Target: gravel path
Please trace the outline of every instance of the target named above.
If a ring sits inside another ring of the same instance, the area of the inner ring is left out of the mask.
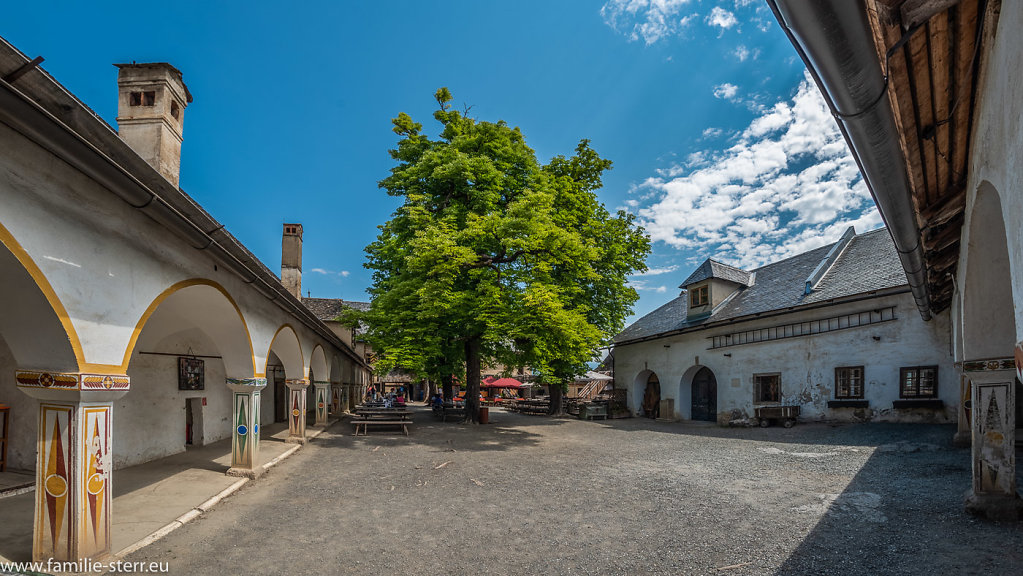
[[[724,429],[711,425],[662,423],[639,419],[596,422],[523,416],[492,409],[490,425],[476,426],[436,422],[427,411],[417,414],[411,437],[393,437],[383,430],[355,438],[347,421],[338,424],[293,457],[198,520],[127,559],[170,562],[172,574],[425,574],[1023,574],[1023,526],[976,520],[963,512],[961,502],[970,480],[969,450],[951,447],[951,426],[869,424],[834,426],[810,423],[789,429]]]

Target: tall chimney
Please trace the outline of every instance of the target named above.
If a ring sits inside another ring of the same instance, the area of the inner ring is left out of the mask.
[[[181,72],[168,63],[132,63],[128,64],[114,64],[119,68],[118,79],[118,115],[117,120],[120,136],[130,147],[175,186],[179,185],[181,146],[183,135],[183,116],[185,107],[192,102],[192,97],[183,81]]]
[[[281,281],[284,287],[301,301],[302,252],[303,228],[301,224],[287,223],[283,225],[282,250]]]

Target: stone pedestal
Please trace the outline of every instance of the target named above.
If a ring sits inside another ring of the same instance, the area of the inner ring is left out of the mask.
[[[1006,361],[988,360],[977,362],[964,362],[964,373],[970,382],[970,420],[972,431],[972,487],[966,498],[966,508],[969,512],[996,520],[1018,520],[1023,514],[1023,505],[1016,492],[1015,447],[1015,371],[1011,359]]]
[[[331,385],[329,381],[313,381],[314,392],[315,426],[320,427],[325,427],[328,422],[328,405],[330,394],[330,389]]]
[[[261,393],[268,383],[265,378],[229,379],[225,382],[233,394],[232,405],[232,467],[227,471],[227,475],[254,478],[259,476],[262,471],[259,460],[260,422]]]
[[[287,380],[285,383],[289,391],[288,409],[289,435],[285,442],[292,443],[304,444],[306,440],[305,436],[306,422],[306,395],[309,385],[309,381],[304,379],[298,380]]]
[[[50,558],[63,561],[74,561],[87,558],[101,560],[111,555],[111,498],[113,401],[128,393],[130,382],[128,376],[28,371],[17,371],[16,378],[19,389],[40,401],[36,468],[35,515],[33,531],[33,561],[44,561]]]

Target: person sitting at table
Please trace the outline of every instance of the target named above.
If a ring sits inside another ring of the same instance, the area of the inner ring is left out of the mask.
[[[440,393],[436,393],[433,397],[432,402],[433,406],[439,408],[443,407],[443,398]]]
[[[405,407],[406,401],[402,390],[400,388],[394,400],[394,404],[398,406]]]

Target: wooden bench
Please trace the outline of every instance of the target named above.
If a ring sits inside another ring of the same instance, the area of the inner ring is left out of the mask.
[[[361,426],[363,435],[368,435],[368,427],[373,426],[400,426],[405,436],[409,436],[408,425],[414,423],[410,420],[391,420],[369,419],[356,419],[351,421],[355,427],[355,434],[357,437]]]

